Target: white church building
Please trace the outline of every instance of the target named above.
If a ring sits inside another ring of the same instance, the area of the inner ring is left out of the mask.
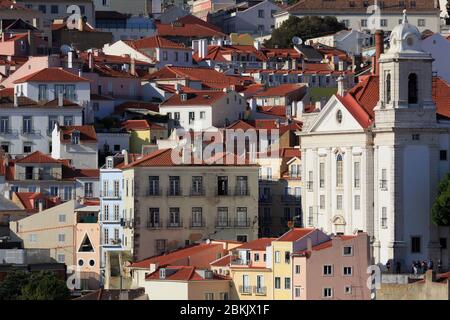
[[[422,50],[420,31],[409,23],[405,13],[401,24],[393,29],[390,38],[390,47],[385,53],[379,33],[374,72],[346,93],[341,82],[338,91],[320,111],[304,114],[303,130],[299,133],[302,158],[302,178],[304,182],[302,193],[303,225],[321,228],[326,232],[351,234],[360,230],[368,232],[371,237],[373,263],[385,264],[389,260],[394,267],[399,261],[403,272],[411,270],[411,261],[433,258],[435,265],[440,258],[444,267],[449,264],[448,248],[449,228],[435,226],[431,220],[431,207],[436,195],[440,179],[450,170],[450,105],[446,99],[441,99],[440,95],[449,97],[450,87],[444,80],[432,76],[432,56]]]

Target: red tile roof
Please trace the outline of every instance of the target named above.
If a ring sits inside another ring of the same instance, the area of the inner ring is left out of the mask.
[[[230,265],[232,256],[230,255],[226,255],[210,263],[211,266],[216,267],[225,267]]]
[[[71,135],[74,131],[78,131],[80,134],[80,142],[83,143],[93,143],[97,142],[96,132],[95,131],[94,126],[90,125],[83,125],[79,126],[60,126],[59,129],[61,130],[60,137],[62,143],[70,143],[71,141]]]
[[[204,278],[197,273],[195,267],[191,266],[170,266],[165,269],[176,271],[173,273],[168,275],[163,279],[160,278],[160,274],[159,269],[152,273],[147,276],[145,280],[149,281],[154,280],[159,280],[168,281],[166,280],[175,281],[199,281],[222,280],[228,280],[230,279],[225,277],[215,274],[214,273],[212,279],[208,279]]]
[[[147,130],[151,128],[146,120],[128,120],[122,123],[122,128],[124,128],[127,130]]]
[[[234,249],[237,250],[247,250],[264,251],[267,247],[271,245],[272,241],[276,240],[278,238],[260,238],[246,243]]]
[[[15,163],[56,163],[60,164],[61,162],[62,161],[53,158],[49,155],[44,154],[40,151],[36,151],[28,155],[23,158],[15,160]]]
[[[178,20],[171,24],[167,24],[157,23],[156,26],[157,31],[157,35],[161,36],[180,37],[186,37],[190,38],[193,37],[198,38],[209,37],[225,37],[226,35],[216,26],[206,22],[198,18],[191,15],[187,15],[178,19]]]
[[[301,150],[298,148],[283,148],[281,153],[281,157],[290,159],[291,158],[298,157],[296,158],[301,158]]]
[[[306,93],[307,86],[303,84],[283,84],[274,87],[270,87],[265,90],[255,94],[254,97],[284,97],[295,92],[303,92],[303,94],[307,94]]]
[[[311,233],[316,229],[313,228],[295,228],[291,229],[275,241],[284,241],[291,242],[296,241],[302,238]]]
[[[210,60],[218,62],[228,62],[232,61],[232,54],[249,55],[253,55],[256,59],[256,61],[268,61],[267,57],[260,51],[256,49],[253,45],[221,45],[223,46],[210,45],[208,47],[208,51],[205,57],[201,59],[198,55],[198,51],[193,57],[196,61]]]
[[[159,36],[153,36],[145,38],[136,40],[124,40],[127,44],[138,50],[144,49],[157,48],[161,48],[187,50],[191,51],[192,49],[187,47],[183,44],[171,41],[163,37]]]
[[[24,192],[16,192],[15,194],[25,209],[28,213],[35,213],[39,211],[39,210],[40,209],[35,207],[35,201],[38,200],[42,200],[44,201],[43,205],[43,209],[47,209],[53,207],[57,205],[61,202],[59,198],[57,197],[50,197],[46,196],[42,193]]]
[[[65,70],[61,68],[57,68],[51,67],[53,68],[46,68],[39,71],[33,73],[15,81],[14,80],[14,84],[28,82],[89,82],[90,80],[81,77]]]
[[[206,249],[214,248],[214,247],[218,248],[223,246],[220,244],[214,244],[200,243],[202,244],[197,244],[187,247],[176,250],[171,252],[164,255],[156,256],[150,258],[135,262],[130,265],[131,268],[139,268],[146,269],[150,268],[150,264],[157,264],[161,267],[169,265],[179,260],[184,259],[202,252]]]
[[[193,92],[176,94],[172,95],[169,99],[160,104],[160,107],[175,106],[210,106],[214,104],[218,101],[223,98],[227,95],[224,91],[209,91],[205,90],[203,91],[197,91]],[[182,100],[181,98],[183,94],[187,95],[187,100]]]

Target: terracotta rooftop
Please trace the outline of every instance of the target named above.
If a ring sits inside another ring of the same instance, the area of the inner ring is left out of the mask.
[[[204,21],[203,20],[191,15],[186,16],[182,17],[170,24],[156,23],[157,34],[160,36],[181,37],[193,37],[197,38],[210,37],[225,37],[226,35],[216,26]]]
[[[163,279],[160,278],[160,268],[146,277],[145,280],[149,281],[153,280],[174,281],[197,281],[220,280],[229,280],[228,278],[215,274],[214,273],[212,279],[208,279],[203,277],[198,273],[196,272],[196,268],[192,266],[171,266],[166,268],[166,269],[170,270],[174,270],[175,272],[168,275]]]
[[[153,36],[141,39],[135,40],[124,40],[127,44],[138,50],[145,49],[156,48],[173,49],[188,50],[192,50],[191,48],[187,48],[184,44],[171,41],[161,36],[155,35],[157,36]]]
[[[185,93],[175,94],[161,104],[160,107],[175,106],[210,106],[226,96],[227,94],[222,91],[208,91],[200,91]],[[187,99],[182,101],[183,94],[186,95]]]
[[[61,129],[60,138],[62,143],[70,143],[71,141],[71,135],[74,131],[78,131],[80,134],[80,142],[83,143],[93,143],[97,142],[97,138],[94,126],[90,125],[80,125],[78,126],[59,126],[60,131]]]
[[[254,95],[254,97],[284,97],[292,93],[299,91],[306,93],[306,91],[307,87],[303,84],[280,84],[282,85],[267,88],[266,90],[259,92]]]
[[[316,229],[313,228],[295,228],[291,229],[280,237],[274,241],[284,241],[291,242],[296,241],[302,238],[311,233]]]
[[[22,83],[27,82],[89,82],[90,80],[81,77],[65,70],[61,68],[46,68],[39,71],[33,73],[15,81],[14,80],[14,84]]]
[[[61,164],[61,161],[53,158],[49,155],[44,154],[40,151],[36,151],[20,159],[15,160],[15,163],[21,163],[19,164],[26,163],[56,163]]]
[[[246,243],[234,249],[237,250],[249,250],[262,251],[266,250],[266,247],[270,246],[272,242],[276,240],[278,238],[260,238]]]

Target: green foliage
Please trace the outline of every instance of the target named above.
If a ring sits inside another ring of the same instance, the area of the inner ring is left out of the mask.
[[[264,43],[265,46],[273,48],[276,45],[281,48],[285,48],[292,47],[292,38],[295,36],[301,37],[304,41],[309,39],[334,33],[346,29],[345,25],[337,21],[336,17],[329,16],[325,17],[312,16],[308,16],[301,18],[291,16],[288,20],[284,21],[283,24],[272,32],[272,37]]]
[[[433,204],[432,209],[432,220],[436,225],[441,226],[450,226],[450,174],[447,174],[442,180],[439,185],[438,190],[438,194]]]
[[[18,270],[14,270],[9,272],[8,272],[4,280],[0,284],[0,300],[16,300],[20,299],[21,294],[21,290],[29,281],[29,274],[26,272]]]
[[[66,285],[65,281],[58,279],[54,273],[49,271],[42,271],[38,273],[31,273],[20,271],[10,271],[7,275],[4,281],[0,283],[0,300],[62,300],[70,298],[70,292]]]

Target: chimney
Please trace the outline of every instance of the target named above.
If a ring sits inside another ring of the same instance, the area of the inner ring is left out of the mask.
[[[124,165],[128,165],[129,163],[128,151],[124,149],[122,150],[122,154],[124,157]]]
[[[340,71],[344,71],[344,61],[339,61],[338,64],[338,70]]]
[[[80,68],[78,72],[79,77],[83,77],[83,72],[81,68]]]
[[[34,37],[31,30],[28,30],[27,34],[28,36],[29,54],[31,56],[32,56],[36,55],[35,48],[35,44]]]
[[[376,52],[375,54],[375,58],[373,62],[373,74],[378,75],[379,73],[379,61],[380,57],[384,52],[384,31],[382,30],[377,30],[375,33],[375,47]]]
[[[338,85],[338,89],[337,94],[341,96],[344,96],[345,92],[344,82],[344,78],[341,76],[339,76],[338,80],[337,78]]]
[[[59,92],[61,93],[58,93],[58,107],[62,107],[63,105],[63,93]]]
[[[307,240],[307,246],[306,250],[311,252],[312,250],[312,241],[310,237],[308,237]]]
[[[92,52],[88,52],[88,66],[90,71],[92,72],[94,67],[94,58]]]
[[[208,48],[207,39],[201,39],[199,40],[198,49],[198,56],[201,58],[205,58],[207,54],[208,50]]]
[[[130,74],[134,76],[136,75],[135,60],[134,58],[131,58],[130,63]]]
[[[177,94],[181,93],[181,87],[182,87],[180,83],[178,83],[178,82],[174,84],[174,87]]]
[[[69,51],[68,54],[68,62],[67,67],[70,69],[74,68],[73,67],[73,56],[74,52],[73,51]]]
[[[14,107],[18,107],[18,97],[17,93],[14,93]]]
[[[39,212],[42,212],[43,210],[43,199],[39,199],[35,201],[38,201],[38,208]]]

